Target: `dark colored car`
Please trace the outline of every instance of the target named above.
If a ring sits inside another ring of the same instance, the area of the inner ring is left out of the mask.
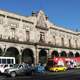
[[[33,68],[27,64],[20,64],[18,65],[14,65],[14,67],[10,68],[5,70],[4,74],[9,75],[12,77],[15,77],[17,75],[32,75]]]

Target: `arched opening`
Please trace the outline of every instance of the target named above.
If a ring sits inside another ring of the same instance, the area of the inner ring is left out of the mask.
[[[67,55],[65,51],[62,51],[60,56],[63,57],[67,57]]]
[[[69,52],[68,55],[69,58],[75,57],[74,56],[73,52]]]
[[[29,63],[31,64],[34,63],[33,51],[31,49],[27,48],[23,50],[22,55],[22,62]]]
[[[0,56],[4,55],[3,54],[3,52],[1,48],[0,49]]]
[[[59,57],[58,51],[53,51],[51,56],[53,57],[51,58],[58,57]]]
[[[75,57],[80,57],[80,54],[77,52],[76,51]]]
[[[41,49],[39,53],[39,62],[45,64],[47,60],[47,51],[46,53],[45,49]]]
[[[4,56],[9,57],[15,57],[16,63],[19,63],[19,50],[18,52],[17,48],[13,47],[11,47],[7,49]]]

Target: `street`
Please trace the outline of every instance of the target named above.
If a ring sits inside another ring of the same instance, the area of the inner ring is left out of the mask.
[[[76,69],[78,70],[70,70],[63,72],[48,72],[48,73],[44,75],[40,74],[40,75],[26,76],[18,76],[15,78],[14,78],[3,76],[1,74],[0,79],[1,80],[27,80],[25,79],[30,80],[80,80],[80,69]]]

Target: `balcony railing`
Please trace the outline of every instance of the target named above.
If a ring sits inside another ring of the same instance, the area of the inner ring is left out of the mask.
[[[59,48],[72,49],[73,49],[77,50],[75,49],[80,50],[80,47],[75,48],[71,47],[62,46],[55,44],[57,45],[55,45],[51,43],[46,43],[45,41],[41,42],[42,41],[38,42],[34,42],[36,43],[29,41],[31,40],[25,41],[19,41],[19,39],[12,38],[10,39],[11,38],[6,39],[0,38],[0,41],[4,42],[17,43],[22,44],[35,45],[36,44],[37,45],[46,46],[50,47]]]

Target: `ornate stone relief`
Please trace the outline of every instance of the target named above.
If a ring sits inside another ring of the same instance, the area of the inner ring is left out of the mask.
[[[18,28],[19,24],[15,22],[9,21],[8,23],[8,27],[9,26],[12,28]]]
[[[44,18],[41,16],[40,17],[37,23],[37,26],[46,28],[48,26],[46,26]]]
[[[23,29],[27,30],[31,30],[31,26],[28,24],[23,24]]]
[[[47,30],[47,26],[45,16],[46,15],[40,14],[38,19],[36,27],[38,28]]]

